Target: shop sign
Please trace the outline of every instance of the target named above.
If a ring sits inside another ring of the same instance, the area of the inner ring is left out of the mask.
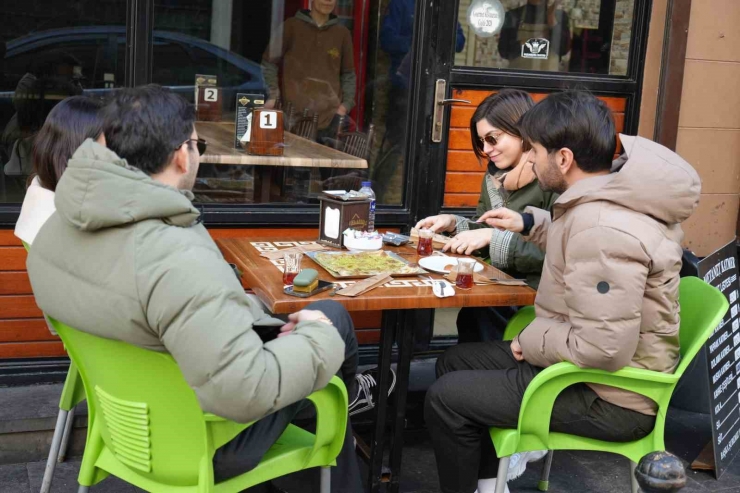
[[[503,25],[505,12],[500,0],[473,0],[468,10],[467,15],[468,23],[472,30],[477,36],[485,38],[494,36],[499,33]]]

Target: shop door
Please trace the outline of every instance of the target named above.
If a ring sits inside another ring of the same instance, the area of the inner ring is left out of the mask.
[[[472,152],[470,121],[477,106],[492,93],[504,88],[523,89],[537,102],[552,92],[567,89],[587,90],[605,101],[612,110],[618,132],[635,134],[638,122],[641,84],[650,4],[649,0],[457,0],[448,2],[421,2],[417,5],[408,128],[409,142],[407,161],[410,166],[413,193],[410,197],[411,222],[442,211],[470,216],[477,204],[487,165]]]

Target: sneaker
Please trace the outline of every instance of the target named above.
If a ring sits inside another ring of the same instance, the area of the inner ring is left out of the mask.
[[[375,406],[373,395],[373,390],[377,385],[378,368],[376,367],[367,370],[355,376],[357,388],[357,394],[349,404],[348,408],[350,417],[351,416],[373,409]],[[391,382],[388,394],[390,396],[396,385],[396,376],[395,372],[391,367]]]
[[[497,478],[494,478],[489,479],[479,480],[478,484],[479,486],[475,493],[494,493],[495,491]],[[507,483],[505,487],[505,493],[511,493]]]
[[[507,481],[511,481],[521,476],[525,470],[528,462],[535,462],[546,456],[548,452],[547,450],[542,450],[538,451],[533,451],[513,454],[510,459],[507,477]]]

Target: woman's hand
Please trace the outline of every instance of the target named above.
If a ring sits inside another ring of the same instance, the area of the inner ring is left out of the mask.
[[[425,228],[430,229],[436,233],[445,232],[455,232],[457,221],[456,216],[449,214],[440,214],[442,215],[430,216],[418,222],[415,227],[418,229]]]
[[[443,251],[461,254],[470,255],[475,251],[487,247],[490,243],[492,233],[491,229],[485,228],[467,231],[463,231],[454,237],[443,247]]]

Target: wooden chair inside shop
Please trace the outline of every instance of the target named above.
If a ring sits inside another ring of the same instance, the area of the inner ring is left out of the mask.
[[[304,138],[316,142],[318,130],[318,114],[316,113],[311,116],[309,110],[305,109],[301,118],[291,124],[290,132]],[[292,118],[288,119],[292,121]]]
[[[335,143],[336,149],[351,155],[357,157],[370,161],[370,156],[373,144],[375,129],[374,125],[370,123],[367,133],[357,132],[345,132],[346,122],[346,116],[342,116],[339,121]]]

